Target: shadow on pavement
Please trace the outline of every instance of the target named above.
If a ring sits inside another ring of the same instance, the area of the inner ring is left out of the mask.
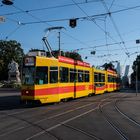
[[[45,106],[46,104],[43,104],[44,105],[33,103],[35,104],[21,104],[20,99],[20,93],[18,92],[14,92],[14,91],[9,93],[9,90],[8,92],[6,91],[4,92],[3,90],[3,94],[0,94],[1,95],[0,98],[0,111],[3,110],[9,110],[16,109],[29,108],[33,108],[43,106]],[[136,91],[132,89],[121,89],[120,93],[131,93],[136,94]],[[52,105],[51,104],[47,104],[47,105]],[[139,94],[140,96],[140,93],[138,93]]]
[[[8,110],[17,109],[28,108],[32,108],[42,106],[39,104],[21,104],[20,95],[15,95],[11,96],[4,96],[0,97],[0,110]]]

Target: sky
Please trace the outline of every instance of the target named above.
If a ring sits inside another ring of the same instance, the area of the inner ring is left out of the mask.
[[[0,40],[17,40],[20,44],[26,54],[31,48],[38,49],[46,49],[42,39],[45,36],[48,40],[53,50],[57,50],[59,45],[58,40],[58,32],[60,32],[60,44],[61,50],[66,51],[77,51],[82,57],[84,61],[89,63],[95,66],[101,66],[105,63],[113,62],[114,65],[116,65],[116,61],[120,62],[123,69],[128,65],[132,66],[133,62],[140,53],[140,44],[136,44],[136,40],[140,38],[140,0],[12,0],[14,5],[4,5],[1,0],[0,5],[0,17],[2,17],[6,20],[0,22]],[[69,26],[69,19],[77,19],[77,25],[74,29]],[[49,32],[47,32],[50,27],[64,27],[60,30],[52,30]],[[95,55],[91,54],[92,51],[95,51]]]

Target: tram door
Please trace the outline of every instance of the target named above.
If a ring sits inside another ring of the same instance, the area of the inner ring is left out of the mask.
[[[73,88],[73,96],[75,99],[76,95],[76,90],[77,76],[77,72],[75,66],[73,67],[75,68],[70,68],[70,84],[72,88],[73,86],[72,90]]]

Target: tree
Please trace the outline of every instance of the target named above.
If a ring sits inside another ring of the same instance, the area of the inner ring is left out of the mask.
[[[83,61],[81,55],[79,53],[75,52],[65,52],[65,56],[71,58],[75,60]]]
[[[67,52],[61,51],[61,56],[63,56],[74,59],[75,60],[83,61],[81,55],[79,53],[75,52]],[[53,50],[55,51],[52,51],[53,56],[57,58],[58,58],[59,54],[59,51],[57,50]],[[45,51],[43,50],[35,49],[31,48],[33,49],[29,50],[29,52],[40,51]],[[48,52],[46,52],[48,57],[50,57],[50,53]]]
[[[21,44],[14,40],[12,40],[8,41],[0,40],[0,80],[7,80],[8,78],[8,64],[13,60],[17,62],[19,64],[21,64],[22,59],[24,55],[23,49],[21,48]]]
[[[137,78],[139,82],[140,80],[140,72],[139,74],[140,68],[140,55],[138,55],[136,59],[133,63],[132,67],[133,71],[131,75],[131,83],[134,84],[136,80],[136,70],[137,72]],[[134,86],[134,85],[133,84],[133,86]]]
[[[106,63],[101,67],[104,67],[105,70],[110,69],[111,70],[115,70],[114,65],[110,62],[111,63]]]

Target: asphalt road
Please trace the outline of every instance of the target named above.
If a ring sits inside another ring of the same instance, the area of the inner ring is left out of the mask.
[[[63,102],[55,104],[49,104],[37,106],[25,105],[20,105],[20,92],[16,91],[8,90],[10,91],[0,91],[0,140],[77,140],[119,140],[123,139],[128,140],[139,140],[140,138],[140,93],[136,98],[136,94],[128,91],[122,92],[107,93],[102,95],[98,95],[90,97],[81,98],[67,102]]]

